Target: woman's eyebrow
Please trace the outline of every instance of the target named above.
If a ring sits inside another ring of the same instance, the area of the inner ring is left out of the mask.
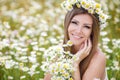
[[[92,24],[84,24],[82,25],[92,27]]]
[[[70,20],[73,21],[77,21],[75,22],[79,23],[79,21],[75,19]]]
[[[73,18],[71,21],[77,21],[75,22],[80,23],[78,20]],[[84,23],[84,25],[86,25],[89,26],[87,25],[92,26],[92,24],[88,23]]]
[[[86,23],[83,25],[88,25],[92,26],[92,24]]]

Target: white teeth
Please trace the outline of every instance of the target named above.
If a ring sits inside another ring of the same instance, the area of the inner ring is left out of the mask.
[[[82,38],[79,36],[77,36],[73,34],[72,33],[73,37],[80,39],[78,38]]]
[[[73,36],[76,38],[81,38],[78,36]]]

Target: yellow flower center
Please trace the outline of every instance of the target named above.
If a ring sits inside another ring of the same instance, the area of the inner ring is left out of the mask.
[[[69,78],[69,80],[74,80],[71,78]]]
[[[70,5],[69,4],[68,9],[71,9],[72,7],[72,5]]]
[[[52,74],[53,73],[56,71],[52,70]]]
[[[95,7],[98,8],[102,7],[99,5],[101,4],[96,3]]]
[[[80,8],[80,4],[78,3],[75,5],[79,8]]]
[[[90,4],[86,4],[86,8],[89,8],[90,6]]]
[[[70,41],[69,42],[68,40],[67,45],[72,46],[73,43]]]
[[[96,9],[95,12],[98,13],[99,11],[99,9]]]
[[[64,64],[64,68],[68,68],[68,65],[66,64]]]
[[[84,5],[86,4],[85,1],[82,1],[81,4]]]
[[[68,77],[69,75],[70,74],[67,73],[63,74],[63,76]]]
[[[104,19],[105,19],[105,16],[104,15],[100,15],[101,18]]]

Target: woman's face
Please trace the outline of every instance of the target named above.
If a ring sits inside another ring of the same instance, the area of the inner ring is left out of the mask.
[[[75,46],[79,46],[80,47],[83,42],[87,39],[90,38],[90,33],[91,35],[93,21],[91,16],[87,14],[77,14],[79,15],[75,15],[71,21],[70,24],[68,28],[68,34],[70,39],[73,43]]]

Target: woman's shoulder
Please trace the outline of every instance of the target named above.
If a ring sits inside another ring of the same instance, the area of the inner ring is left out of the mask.
[[[103,51],[99,48],[98,48],[95,54],[95,56],[101,58],[102,59],[106,59],[106,54],[105,56],[104,52],[101,52]]]
[[[104,53],[100,50],[98,49],[92,58],[86,72],[90,73],[91,76],[101,78],[105,76],[104,74],[105,72],[106,63],[106,59]],[[98,74],[98,72],[99,72],[99,73]]]
[[[106,63],[106,55],[102,52],[103,51],[99,49],[101,48],[98,48],[92,59],[92,61],[96,62],[95,61],[98,63]]]

